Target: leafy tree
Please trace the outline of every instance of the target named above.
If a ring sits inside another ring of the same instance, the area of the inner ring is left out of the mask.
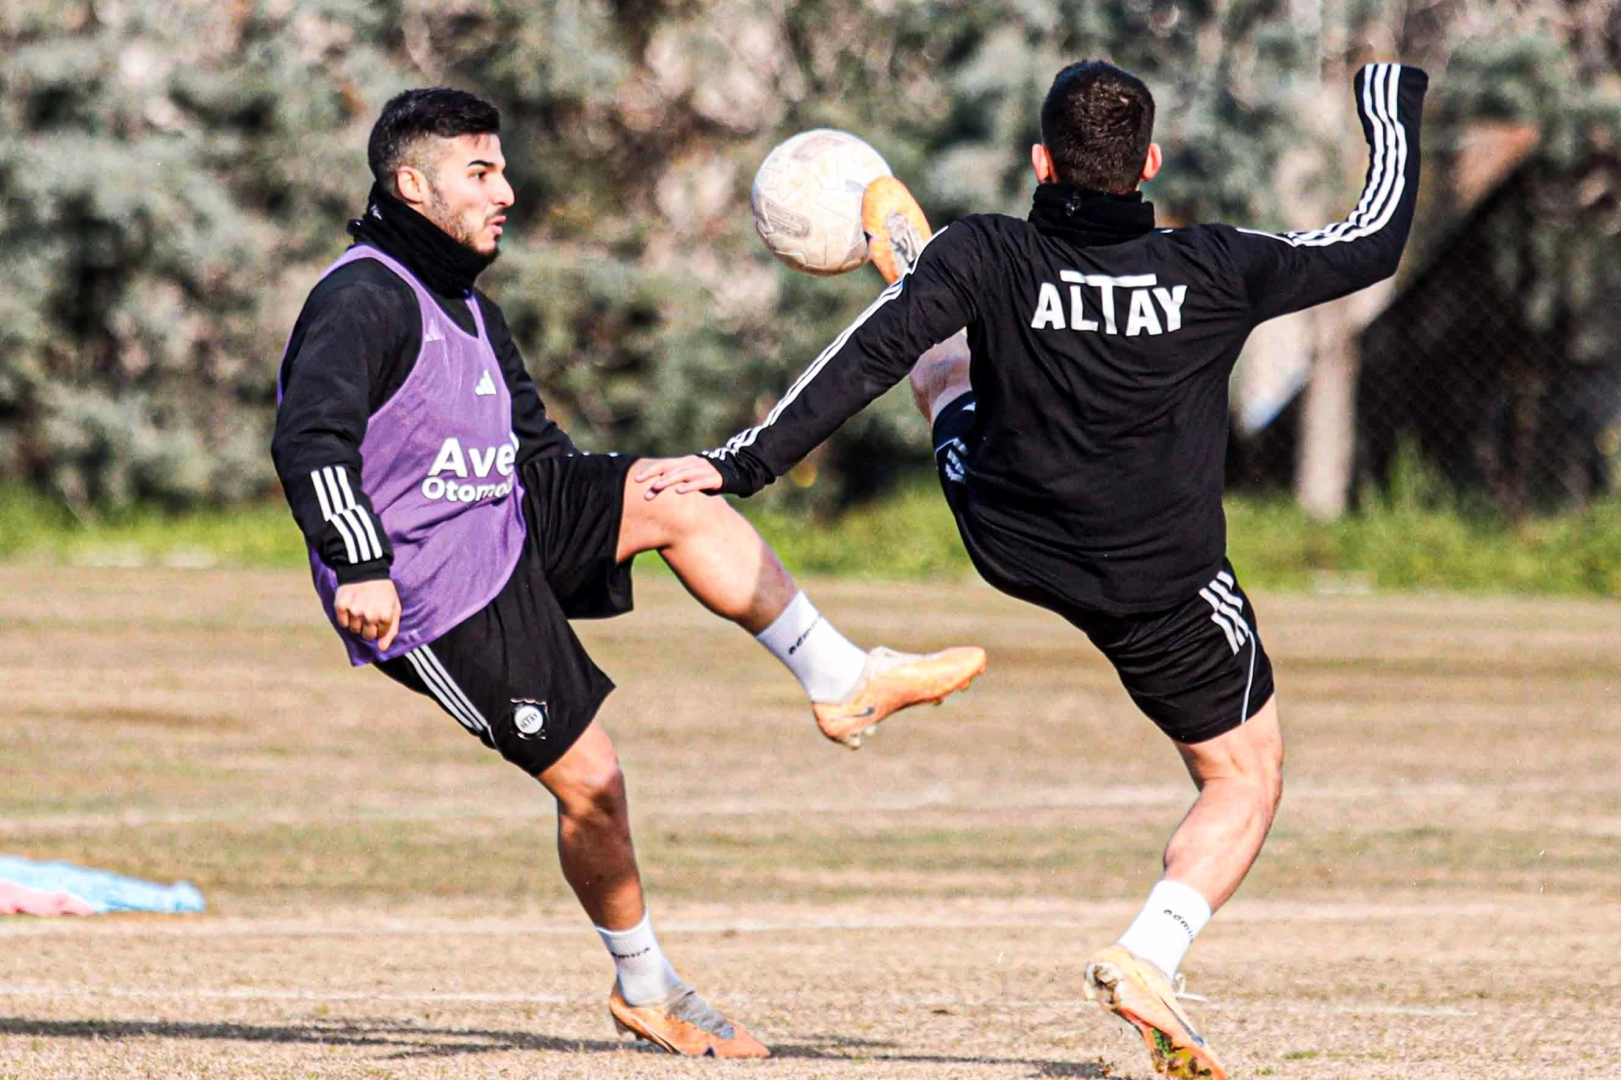
[[[488,277],[551,407],[588,447],[667,453],[711,444],[754,420],[880,287],[871,270],[827,281],[797,277],[771,260],[754,238],[746,201],[753,171],[774,143],[811,125],[846,127],[875,143],[941,222],[973,210],[1027,211],[1039,102],[1056,70],[1072,59],[1103,54],[1141,73],[1155,89],[1170,166],[1149,192],[1169,221],[1217,217],[1274,225],[1300,225],[1302,199],[1337,204],[1347,186],[1339,126],[1320,119],[1326,86],[1343,98],[1346,70],[1368,51],[1446,61],[1456,43],[1523,38],[1527,9],[1509,18],[1484,0],[1416,9],[1370,0],[944,0],[373,0],[181,0],[160,6],[127,0],[14,0],[0,8],[0,472],[53,488],[82,510],[133,499],[228,500],[263,495],[273,484],[265,451],[281,345],[308,286],[347,240],[341,228],[365,197],[364,136],[386,97],[406,86],[448,82],[491,95],[505,110],[505,145],[519,196],[505,254]],[[926,435],[900,392],[849,425],[775,496],[829,505],[871,492],[894,470],[928,461]],[[1614,18],[1543,0],[1578,30],[1545,40],[1582,78],[1614,62]],[[1540,62],[1520,62],[1506,88],[1552,104],[1564,90],[1536,90]],[[1497,107],[1485,93],[1457,98],[1460,118]],[[1482,88],[1509,69],[1501,59],[1481,62]]]

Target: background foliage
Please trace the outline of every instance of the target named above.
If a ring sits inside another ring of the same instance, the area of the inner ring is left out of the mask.
[[[1615,3],[1353,0],[808,0],[297,0],[0,0],[0,476],[55,493],[82,515],[150,499],[173,505],[251,500],[274,489],[266,449],[281,343],[314,276],[347,242],[341,227],[365,196],[365,133],[386,97],[410,84],[451,83],[490,95],[502,105],[518,202],[504,257],[488,277],[553,410],[586,446],[664,452],[709,445],[753,420],[879,285],[868,269],[830,282],[795,277],[770,261],[754,239],[745,203],[753,169],[775,141],[810,125],[844,126],[875,142],[941,221],[972,209],[1024,212],[1031,187],[1025,162],[1041,94],[1062,63],[1103,54],[1144,74],[1156,91],[1170,167],[1150,192],[1168,220],[1222,217],[1259,225],[1293,224],[1302,203],[1341,212],[1360,179],[1360,139],[1343,111],[1348,72],[1365,59],[1397,57],[1429,66],[1438,86],[1429,147],[1444,168],[1455,135],[1481,115],[1529,120],[1553,133],[1538,152],[1576,159],[1620,132],[1612,106],[1621,16]],[[868,494],[925,457],[924,432],[898,394],[849,425],[780,497],[831,504]],[[1567,239],[1555,214],[1532,251],[1557,251]]]

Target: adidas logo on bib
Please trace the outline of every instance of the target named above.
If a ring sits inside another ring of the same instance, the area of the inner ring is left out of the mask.
[[[487,368],[482,374],[475,387],[474,392],[476,396],[491,396],[496,394],[497,390],[493,380]]]

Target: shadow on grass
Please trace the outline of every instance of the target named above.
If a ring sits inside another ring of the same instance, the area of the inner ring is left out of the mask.
[[[517,1051],[576,1053],[638,1052],[634,1044],[619,1040],[565,1038],[527,1032],[434,1027],[381,1019],[340,1019],[296,1024],[264,1025],[239,1023],[124,1020],[38,1020],[19,1017],[0,1017],[0,1036],[83,1039],[97,1041],[137,1038],[160,1038],[210,1041],[306,1044],[337,1047],[370,1047],[395,1050],[385,1060],[448,1058],[463,1055]],[[782,1059],[963,1065],[1022,1066],[1033,1069],[1032,1078],[1078,1078],[1102,1080],[1112,1074],[1102,1063],[1070,1063],[1023,1058],[898,1052],[893,1042],[857,1039],[841,1035],[818,1035],[792,1042],[779,1042],[772,1046],[773,1057]]]

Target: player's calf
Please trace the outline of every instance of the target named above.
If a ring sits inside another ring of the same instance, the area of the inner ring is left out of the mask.
[[[593,722],[567,752],[537,777],[556,800],[558,813],[557,835],[559,859],[565,877],[589,917],[596,926],[623,927],[633,925],[644,916],[643,895],[633,847],[625,783],[613,745],[599,725]]]
[[[610,739],[594,722],[558,761],[537,777],[558,801],[558,852],[564,875],[599,934],[613,962],[616,974],[609,1007],[617,1026],[662,1049],[679,1054],[730,1057],[768,1057],[767,1048],[705,1003],[680,977],[663,952],[646,909],[632,842],[624,777]]]
[[[1235,892],[1261,850],[1282,797],[1284,749],[1275,696],[1243,724],[1209,741],[1176,745],[1200,794],[1165,850],[1165,876],[1196,888],[1215,909],[1220,907]]]

